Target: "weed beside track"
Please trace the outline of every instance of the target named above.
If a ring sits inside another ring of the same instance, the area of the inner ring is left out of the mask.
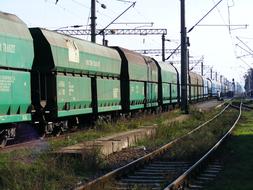
[[[239,124],[232,133],[229,139],[221,148],[218,153],[219,160],[223,162],[223,170],[220,174],[218,179],[214,182],[208,185],[207,190],[214,190],[218,189],[229,190],[252,190],[253,188],[252,178],[253,174],[253,159],[252,161],[253,153],[253,110],[251,111],[246,111],[242,113],[242,118]]]
[[[38,149],[26,150],[19,150],[6,154],[0,154],[0,171],[3,175],[0,176],[0,189],[31,189],[35,190],[46,189],[68,189],[82,182],[88,181],[102,175],[115,167],[115,165],[119,166],[129,161],[129,162],[141,156],[137,150],[138,153],[126,153],[129,154],[133,154],[123,163],[114,164],[115,159],[109,159],[104,157],[99,151],[95,150],[82,159],[78,159],[74,157],[61,158],[50,153],[52,150],[56,150],[61,147],[77,143],[85,140],[89,140],[117,132],[137,128],[140,126],[156,123],[160,128],[156,134],[160,136],[160,144],[164,143],[161,139],[168,141],[176,138],[192,129],[218,111],[218,110],[208,113],[199,112],[195,110],[187,121],[182,121],[180,125],[178,121],[171,123],[169,121],[180,114],[180,112],[173,112],[173,114],[164,113],[159,116],[150,116],[132,119],[131,121],[127,120],[120,121],[116,123],[104,122],[98,123],[95,129],[89,129],[88,131],[77,134],[71,134],[67,137],[58,141],[54,140],[50,141],[45,144],[47,148],[42,150]],[[141,154],[146,154],[149,150],[145,151],[142,151]],[[154,147],[158,146],[159,142],[155,142]],[[151,142],[147,140],[146,143]],[[157,136],[153,138],[159,138]]]

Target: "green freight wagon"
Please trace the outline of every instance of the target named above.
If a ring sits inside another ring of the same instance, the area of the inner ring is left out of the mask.
[[[4,145],[8,139],[15,136],[15,128],[13,124],[21,122],[30,121],[31,119],[31,107],[30,76],[30,72],[34,55],[33,50],[33,41],[26,24],[14,15],[6,13],[0,12],[0,21],[1,25],[0,30],[0,141],[0,145]]]
[[[189,72],[189,85],[190,85],[189,89],[190,89],[189,91],[190,101],[196,101],[203,98],[203,95],[204,91],[203,93],[204,84],[203,79],[200,75],[193,72]]]
[[[79,39],[43,29],[33,28],[30,31],[34,39],[35,57],[32,69],[33,85],[35,89],[32,96],[38,114],[42,109],[44,113],[36,115],[44,115],[45,119],[38,116],[36,119],[41,123],[46,121],[47,125],[47,129],[52,129],[52,123],[57,126],[62,126],[66,127],[68,121],[74,118],[74,122],[78,122],[80,115],[84,115],[91,114],[95,115],[115,111],[121,111],[120,86],[120,78],[121,60],[119,55],[116,50]]]
[[[211,83],[208,79],[204,78],[203,79],[204,84],[203,82],[204,86],[203,87],[204,89],[203,90],[204,94],[203,95],[206,100],[209,96],[212,96],[210,95]]]
[[[156,61],[150,57],[144,56],[145,61],[146,61],[148,72],[147,79],[148,79],[147,83],[146,92],[146,106],[147,108],[154,107],[158,107],[158,66]]]
[[[179,76],[178,72],[175,67],[168,62],[159,62],[159,64],[161,72],[161,96],[159,97],[162,97],[162,106],[168,108],[168,105],[174,104],[178,103],[179,96],[177,95],[181,94],[179,92]]]
[[[118,51],[120,55],[122,60],[121,73],[121,85],[122,103],[122,107],[123,111],[127,113],[133,110],[135,110],[142,109],[146,107],[146,86],[148,79],[148,68],[146,63],[142,55],[126,49],[119,47],[114,47]]]

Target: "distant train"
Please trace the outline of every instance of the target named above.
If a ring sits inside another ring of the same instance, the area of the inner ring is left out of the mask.
[[[168,110],[170,106],[180,103],[180,79],[179,74],[175,67],[168,63],[158,62],[154,59],[120,47],[106,47],[44,29],[36,28],[28,29],[25,23],[14,15],[0,12],[0,19],[0,141],[0,145],[4,146],[7,140],[15,137],[17,126],[21,123],[31,123],[44,133],[51,133],[57,131],[64,130],[69,127],[78,125],[85,118],[94,119],[102,115],[112,115],[127,114],[143,110],[157,111]],[[188,89],[189,101],[205,100],[209,97],[215,97],[220,93],[224,95],[231,91],[228,84],[206,79],[195,73],[189,72]]]

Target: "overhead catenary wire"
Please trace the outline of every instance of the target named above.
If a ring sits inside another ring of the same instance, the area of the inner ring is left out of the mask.
[[[189,29],[187,33],[190,33],[198,24],[212,12],[223,0],[221,0],[213,6],[201,19],[196,22],[196,24],[195,24]],[[175,50],[176,51],[174,51],[165,59],[167,60],[181,47],[181,43]]]
[[[238,44],[236,44],[236,46],[248,53],[251,54],[253,54],[253,53],[244,48]]]
[[[239,58],[240,60],[250,68],[251,68],[253,67],[246,62],[246,61],[241,58]]]
[[[88,9],[90,9],[90,7],[89,6],[82,3],[76,0],[70,0],[76,4]]]
[[[101,34],[102,34],[106,28],[107,28],[120,17],[132,7],[134,7],[136,3],[137,2],[133,2],[130,6],[119,15],[105,27],[98,33]]]
[[[217,7],[216,8],[217,12],[218,12],[221,19],[224,25],[228,24],[226,23],[224,18],[222,14],[221,13],[220,9]],[[211,1],[215,4],[216,3],[215,0],[213,0]]]
[[[233,4],[231,5],[229,5],[229,0],[228,0],[227,5],[228,12],[228,16],[229,30],[230,34],[231,32],[231,26],[230,28],[231,21],[230,12],[230,8],[234,6],[235,5],[234,0],[232,0]]]
[[[221,0],[213,6],[201,19],[188,30],[188,33],[192,31],[200,22],[214,10],[223,0]]]
[[[126,3],[133,3],[134,1],[121,0],[115,0],[118,1]]]
[[[237,36],[236,35],[236,39],[240,41],[252,54],[253,52],[253,50],[244,42]]]

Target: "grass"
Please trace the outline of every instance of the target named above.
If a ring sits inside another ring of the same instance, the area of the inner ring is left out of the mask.
[[[221,160],[224,164],[224,169],[215,181],[208,185],[208,190],[215,190],[219,189],[228,190],[252,190],[253,188],[252,175],[253,177],[253,116],[253,111],[248,112],[243,112],[242,117],[239,124],[233,132],[231,136],[227,142],[221,148],[218,153]]]
[[[158,125],[165,121],[168,121],[180,115],[181,114],[179,110],[173,110],[175,111],[163,113],[158,115],[145,115],[141,117],[132,118],[128,119],[119,119],[118,121],[114,122],[110,122],[101,120],[97,121],[95,127],[93,128],[78,132],[78,133],[69,134],[65,139],[61,140],[56,139],[50,140],[48,141],[51,152],[52,151],[59,149],[59,148],[79,143],[84,141],[91,140],[121,132],[127,131],[135,129],[142,127],[149,126],[156,124]]]
[[[177,142],[175,146],[173,146],[169,153],[170,157],[169,159],[174,160],[182,160],[186,161],[199,159],[204,153],[208,151],[208,149],[212,147],[222,136],[224,134],[227,132],[234,122],[236,118],[234,118],[238,115],[238,111],[231,109],[232,110],[225,111],[222,116],[217,118],[197,131],[196,131],[190,135],[185,137],[178,142]]]
[[[100,153],[99,149],[94,149],[87,153],[82,159],[78,159],[74,157],[63,157],[52,154],[48,152],[35,152],[31,150],[21,151],[15,151],[9,154],[1,155],[0,170],[1,175],[0,178],[0,189],[7,190],[47,190],[70,189],[74,187],[78,183],[87,181],[90,176],[94,176],[105,164]]]
[[[179,110],[158,115],[152,115],[134,118],[130,120],[122,119],[114,123],[102,121],[99,121],[94,129],[88,129],[84,132],[69,134],[65,139],[57,140],[51,140],[45,145],[47,149],[20,150],[5,154],[0,154],[0,189],[25,190],[69,189],[79,182],[84,182],[102,172],[106,165],[102,155],[101,155],[97,149],[92,150],[87,156],[80,159],[73,157],[58,157],[50,152],[56,150],[64,146],[70,145],[87,140],[92,140],[101,137],[119,132],[138,128],[142,126],[146,126],[156,123],[159,127],[158,134],[161,138],[155,142],[156,144],[161,143],[166,139],[167,141],[183,134],[195,127],[208,117],[215,113],[213,112],[207,115],[197,111],[192,111],[192,115],[193,119],[189,119],[179,124],[179,122],[170,123],[171,119],[181,114]]]
[[[151,139],[144,139],[139,141],[137,145],[138,146],[145,146],[149,148],[154,148],[158,146],[160,146],[169,142],[183,135],[192,130],[202,123],[210,118],[218,112],[218,110],[211,111],[207,112],[201,112],[197,110],[191,110],[190,113],[190,117],[186,120],[179,122],[178,121],[174,122],[167,122],[170,120],[164,120],[159,123],[158,128],[156,131],[156,135]]]
[[[1,189],[14,189],[12,190],[18,189],[22,190],[29,189],[37,190],[44,189],[64,189],[68,188],[72,186],[74,181],[76,180],[72,174],[73,172],[71,168],[64,164],[62,164],[59,168],[57,159],[55,159],[44,154],[40,154],[33,158],[30,157],[25,159],[25,161],[23,157],[21,162],[18,158],[12,157],[6,162],[2,162],[0,169],[1,174],[0,181],[0,185]]]
[[[177,111],[166,113],[164,113],[158,116],[156,115],[152,115],[141,117],[133,118],[129,120],[123,119],[119,120],[115,123],[101,121],[97,122],[96,128],[88,129],[82,132],[70,134],[65,139],[55,140],[49,140],[45,145],[46,149],[19,150],[4,154],[0,154],[0,189],[7,190],[44,190],[69,189],[79,182],[84,182],[91,178],[92,176],[99,175],[99,171],[102,171],[106,164],[99,150],[95,148],[89,153],[81,159],[78,159],[74,157],[58,157],[50,152],[56,150],[64,146],[75,144],[87,140],[91,140],[108,135],[141,127],[150,125],[154,123],[160,123],[166,119],[169,119],[175,117],[181,113]]]

